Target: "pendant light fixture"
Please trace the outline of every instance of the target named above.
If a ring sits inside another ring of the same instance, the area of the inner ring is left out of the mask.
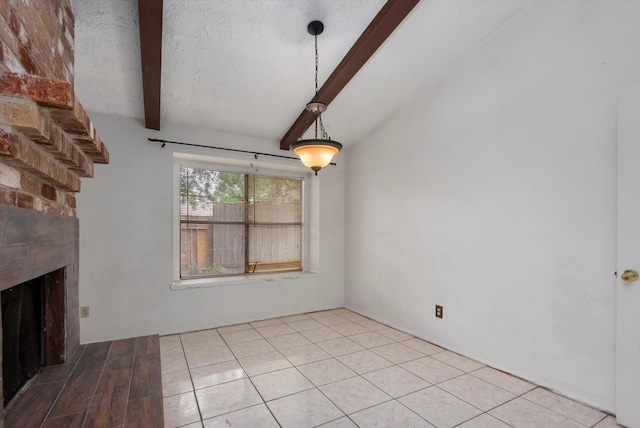
[[[342,144],[338,142],[331,140],[324,127],[321,116],[328,106],[318,100],[318,64],[319,66],[318,53],[317,36],[322,33],[324,26],[322,22],[318,21],[313,21],[308,24],[307,31],[314,36],[315,44],[315,91],[316,95],[313,101],[306,105],[306,109],[315,115],[315,137],[312,139],[301,139],[290,145],[290,149],[299,157],[304,165],[310,168],[317,174],[319,170],[330,164],[332,159],[342,148]],[[320,137],[317,135],[320,129]]]

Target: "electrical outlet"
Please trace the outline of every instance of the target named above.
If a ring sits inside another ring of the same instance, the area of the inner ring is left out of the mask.
[[[438,318],[443,318],[443,307],[439,305],[436,305],[435,308],[435,316]]]
[[[83,318],[88,318],[90,315],[89,306],[83,306],[81,307],[80,308],[80,317]]]

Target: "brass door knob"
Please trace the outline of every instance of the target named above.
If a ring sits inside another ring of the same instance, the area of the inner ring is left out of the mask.
[[[638,272],[637,272],[633,270],[626,270],[622,273],[621,277],[624,281],[631,282],[638,280]]]

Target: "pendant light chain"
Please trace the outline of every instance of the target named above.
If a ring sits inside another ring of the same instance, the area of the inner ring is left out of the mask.
[[[318,77],[319,63],[318,46],[317,39],[317,35],[314,36],[315,42],[315,85],[316,101],[319,101],[317,100],[318,90]]]
[[[318,85],[319,63],[318,44],[317,39],[317,35],[314,35],[315,47],[315,99],[317,102],[321,102],[318,98]],[[320,126],[321,138],[329,140],[331,139],[324,127],[322,119],[322,113],[318,111],[317,115],[317,119],[315,122],[315,138],[318,139],[318,123]]]
[[[317,39],[317,35],[314,35],[315,45],[315,101],[318,101],[318,77],[319,63],[318,48]],[[317,119],[315,122],[315,137],[317,140],[318,136],[318,121]],[[322,116],[319,113],[316,118],[318,119]]]

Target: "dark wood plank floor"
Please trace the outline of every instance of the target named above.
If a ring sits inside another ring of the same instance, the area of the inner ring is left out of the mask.
[[[5,428],[22,427],[69,427],[164,427],[159,337],[155,335],[86,345],[82,345],[66,364],[47,367],[35,378],[33,383],[5,415]]]

